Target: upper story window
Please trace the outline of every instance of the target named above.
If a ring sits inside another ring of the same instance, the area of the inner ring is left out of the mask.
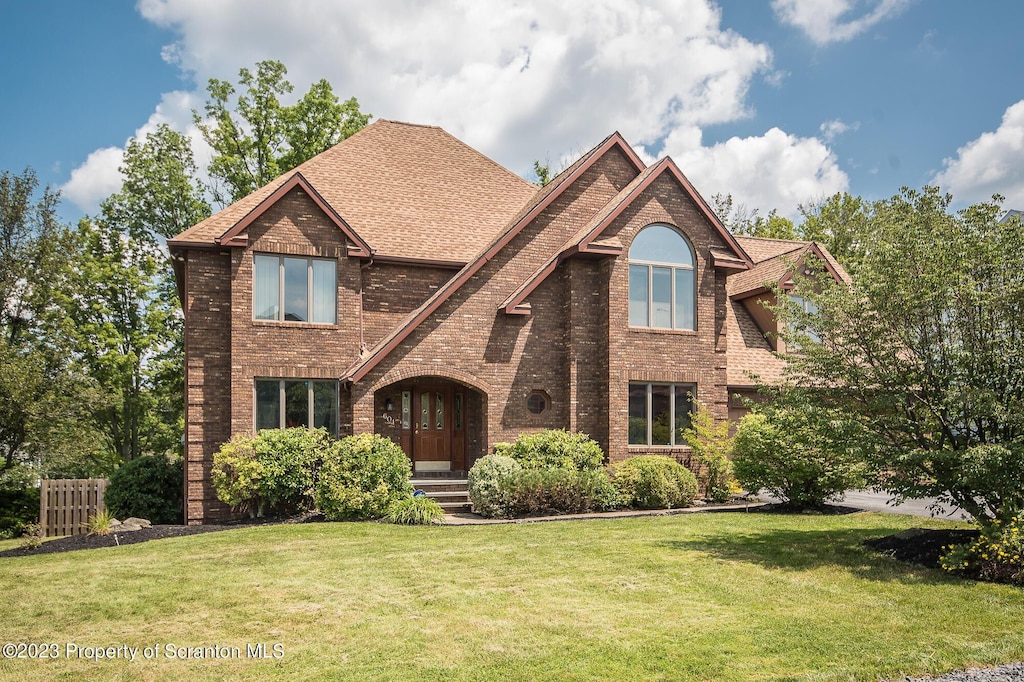
[[[336,262],[331,260],[271,255],[254,255],[254,300],[253,319],[333,324],[337,322],[337,301]]]
[[[695,260],[693,250],[684,236],[668,225],[655,224],[645,228],[635,237],[629,250],[629,323],[630,327],[695,330],[696,314]]]

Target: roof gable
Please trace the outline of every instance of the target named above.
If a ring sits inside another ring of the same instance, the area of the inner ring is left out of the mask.
[[[671,158],[665,157],[657,163],[647,168],[613,198],[554,255],[507,298],[501,306],[508,314],[529,314],[529,306],[523,302],[557,267],[564,259],[580,253],[592,253],[604,255],[618,255],[622,250],[621,242],[616,245],[603,242],[598,238],[624,210],[660,177],[667,174],[675,180],[682,190],[694,203],[726,244],[730,251],[716,253],[711,256],[714,264],[732,269],[752,267],[753,263],[740,245],[678,168]]]
[[[463,264],[473,258],[537,192],[536,187],[439,128],[379,120],[358,133],[295,168],[336,216],[360,237],[373,255],[413,261],[445,261]],[[213,245],[271,196],[293,177],[286,174],[172,239],[172,246]]]
[[[645,165],[617,131],[585,154],[538,192],[516,215],[501,234],[497,237],[455,276],[441,287],[431,297],[399,323],[392,331],[371,348],[346,371],[342,379],[358,381],[389,353],[411,334],[415,328],[435,311],[456,291],[475,274],[531,222],[539,215],[599,159],[608,153],[618,149],[639,173]]]

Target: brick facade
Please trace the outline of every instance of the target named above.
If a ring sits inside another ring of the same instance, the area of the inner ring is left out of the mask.
[[[340,434],[376,432],[400,442],[405,437],[396,418],[402,394],[423,382],[446,382],[464,401],[466,467],[498,443],[550,427],[590,433],[614,462],[648,450],[687,459],[686,449],[628,446],[628,386],[630,381],[696,383],[697,397],[724,420],[730,412],[727,378],[726,270],[713,266],[710,250],[736,250],[709,219],[689,189],[669,173],[660,174],[631,197],[599,235],[622,244],[621,254],[607,251],[566,256],[528,295],[529,314],[508,314],[502,304],[639,178],[638,162],[621,147],[612,146],[594,158],[533,217],[509,232],[510,240],[491,256],[460,272],[450,263],[415,263],[350,255],[354,244],[301,187],[293,188],[250,222],[240,246],[171,247],[185,262],[187,408],[186,423],[187,518],[191,524],[223,519],[230,511],[216,501],[208,479],[213,452],[234,434],[255,430],[255,378],[338,380],[399,327],[404,335],[357,380],[339,382]],[[643,228],[654,223],[673,225],[688,239],[696,255],[697,331],[631,329],[628,323],[628,246]],[[253,320],[253,256],[261,252],[331,259],[337,263],[337,325]],[[547,409],[538,415],[527,410],[527,398],[536,391],[547,397]],[[420,315],[435,297],[440,303]]]

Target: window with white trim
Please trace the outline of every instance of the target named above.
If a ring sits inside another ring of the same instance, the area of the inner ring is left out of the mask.
[[[653,224],[643,229],[636,235],[629,249],[629,323],[630,327],[691,330],[696,328],[695,258],[691,245],[681,233],[669,225]]]
[[[324,428],[333,434],[338,434],[338,418],[339,406],[337,381],[324,381],[280,379],[255,379],[255,422],[257,430],[295,427]]]
[[[670,384],[630,382],[628,404],[628,444],[633,445],[660,446],[681,446],[686,444],[682,434],[691,426],[691,419],[696,393],[696,384]]]
[[[291,322],[309,322],[329,324],[337,324],[337,266],[334,260],[260,254],[255,254],[253,273],[253,317],[257,320],[271,320]]]

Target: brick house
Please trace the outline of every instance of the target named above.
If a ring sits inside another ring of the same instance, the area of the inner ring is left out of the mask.
[[[418,475],[465,471],[497,442],[512,440],[520,433],[558,427],[591,434],[614,461],[650,451],[686,458],[679,434],[687,424],[692,397],[710,406],[717,418],[736,417],[741,406],[729,396],[753,390],[750,371],[772,379],[782,369],[770,336],[775,324],[760,302],[772,298],[771,281],[788,286],[813,252],[837,279],[847,277],[832,257],[817,244],[733,237],[669,157],[647,167],[618,133],[608,137],[540,190],[438,128],[381,120],[169,241],[185,315],[186,445],[186,515],[190,524],[222,519],[230,512],[213,494],[208,474],[213,453],[235,433],[298,425],[323,426],[341,435],[375,431],[401,444]]]

